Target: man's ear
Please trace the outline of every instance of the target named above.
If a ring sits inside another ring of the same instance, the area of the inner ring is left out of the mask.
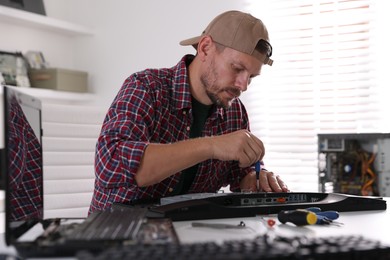
[[[199,40],[197,48],[197,55],[200,56],[202,61],[207,57],[215,46],[214,47],[214,43],[211,37],[212,36],[205,35],[207,36],[204,36]]]

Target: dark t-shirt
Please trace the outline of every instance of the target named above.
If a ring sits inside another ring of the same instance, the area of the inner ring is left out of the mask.
[[[211,109],[213,105],[205,105],[199,102],[194,98],[192,96],[192,109],[193,121],[191,125],[190,134],[190,138],[194,138],[201,137],[203,128],[206,121],[210,114]],[[181,176],[180,181],[176,186],[174,190],[172,195],[177,195],[186,193],[189,189],[193,181],[198,169],[198,164],[184,170],[183,171]]]

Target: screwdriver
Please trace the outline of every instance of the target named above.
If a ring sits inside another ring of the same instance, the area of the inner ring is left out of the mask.
[[[316,224],[323,225],[323,224],[330,225],[330,224],[338,226],[343,225],[343,223],[339,222],[337,222],[333,220],[321,215],[317,215],[317,220]]]
[[[339,218],[339,213],[336,211],[321,211],[321,209],[317,207],[309,207],[311,208],[306,208],[306,210],[313,212],[318,216],[322,216],[325,217],[330,220],[335,220]]]
[[[260,187],[259,179],[261,170],[261,165],[260,161],[257,161],[255,164],[256,179],[256,183],[257,191],[259,191]]]
[[[244,222],[242,220],[238,225],[219,223],[210,223],[196,222],[192,222],[192,227],[206,227],[218,229],[241,229],[246,228],[246,226]]]
[[[312,225],[317,223],[317,217],[316,213],[303,209],[297,209],[295,210],[288,210],[280,211],[278,214],[278,219],[281,223],[286,224],[284,223],[290,222],[298,226],[308,225]]]

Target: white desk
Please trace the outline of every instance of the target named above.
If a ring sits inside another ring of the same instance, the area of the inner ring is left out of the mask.
[[[243,220],[247,228],[243,229],[220,229],[200,227],[192,227],[192,221],[183,221],[174,223],[176,231],[182,243],[213,241],[221,242],[226,240],[252,238],[273,231],[275,235],[279,235],[291,237],[292,236],[321,237],[343,235],[362,235],[368,238],[374,239],[390,245],[390,236],[387,231],[390,230],[390,210],[383,211],[370,211],[348,212],[340,212],[340,217],[336,220],[344,225],[314,225],[298,227],[290,223],[283,224],[278,221],[276,215],[265,215],[257,217],[249,218],[219,219],[215,220],[200,220],[195,222],[222,223],[238,225]],[[265,219],[273,218],[277,223],[271,228],[268,228],[261,219],[262,216]],[[387,198],[387,202],[389,205],[390,198]]]
[[[390,229],[390,209],[383,211],[367,211],[345,212],[340,212],[340,217],[336,220],[344,224],[339,226],[331,225],[314,225],[298,227],[290,223],[282,224],[278,221],[276,215],[264,215],[256,217],[246,218],[215,219],[211,220],[181,221],[173,223],[181,243],[187,243],[211,241],[220,242],[226,240],[249,239],[254,238],[267,232],[274,232],[275,235],[292,236],[320,237],[344,235],[362,235],[368,238],[378,240],[390,246],[390,235],[387,234]],[[192,222],[222,223],[237,225],[243,220],[247,228],[239,229],[220,229],[200,227],[192,227]],[[4,234],[1,234],[0,245],[0,253],[6,253],[15,254],[15,250],[9,247],[5,247],[4,242]],[[273,218],[277,223],[270,229],[263,224],[261,217],[265,219]],[[4,223],[4,214],[0,214],[0,223]],[[390,198],[385,198],[389,205]]]

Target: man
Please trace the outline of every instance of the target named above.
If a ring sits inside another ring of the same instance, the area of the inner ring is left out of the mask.
[[[97,143],[95,167],[96,173],[95,188],[89,212],[108,208],[114,203],[124,203],[141,199],[156,198],[186,193],[215,192],[224,186],[230,185],[231,191],[257,191],[256,178],[253,166],[256,162],[262,160],[265,152],[262,141],[250,132],[248,118],[245,108],[239,99],[240,94],[247,89],[251,79],[259,75],[264,64],[272,65],[271,55],[272,51],[265,25],[259,20],[248,14],[237,11],[228,11],[216,17],[201,35],[181,42],[181,45],[192,45],[197,51],[196,56],[186,55],[175,67],[160,69],[148,69],[134,74],[127,78],[108,111]],[[271,172],[262,169],[260,176],[260,190],[266,191],[287,192],[288,188],[280,178]]]

